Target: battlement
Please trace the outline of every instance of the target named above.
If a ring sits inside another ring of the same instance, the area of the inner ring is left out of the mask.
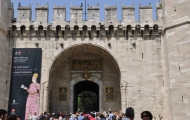
[[[53,10],[53,23],[63,24],[63,23],[66,19],[66,5],[62,6],[58,6],[54,5]]]
[[[100,7],[98,3],[97,6],[92,6],[88,5],[88,10],[95,10],[95,9],[99,10]]]
[[[37,3],[36,6],[36,10],[47,10],[49,7],[48,2],[46,5],[42,6]]]
[[[22,36],[20,37],[28,36],[49,37],[54,36],[61,37],[59,36],[66,37],[83,37],[85,36],[90,38],[97,37],[124,37],[127,39],[132,36],[139,36],[143,37],[146,36],[150,37],[153,35],[160,35],[162,30],[161,18],[162,16],[162,12],[161,8],[157,9],[158,16],[158,20],[154,21],[152,17],[152,8],[150,4],[147,6],[139,6],[140,13],[140,21],[135,21],[135,8],[133,3],[131,6],[126,6],[122,4],[122,21],[117,20],[117,6],[107,6],[105,3],[105,21],[100,21],[100,7],[98,3],[97,6],[90,6],[89,4],[87,8],[88,12],[88,20],[83,22],[83,5],[79,6],[75,6],[71,5],[70,11],[71,9],[70,22],[66,21],[66,6],[58,6],[54,5],[53,10],[53,23],[48,23],[49,8],[48,4],[44,6],[41,6],[37,4],[36,9],[36,19],[33,23],[31,20],[31,6],[24,7],[20,5],[18,9],[18,15],[17,22],[9,25],[9,29],[14,36]]]
[[[84,8],[81,6],[75,6],[71,5],[70,9],[75,10],[82,10]]]
[[[31,21],[32,13],[32,9],[31,5],[27,6],[21,6],[21,4],[20,2],[18,7],[17,11],[18,9],[17,21],[22,22],[30,22]]]
[[[27,6],[20,6],[19,5],[18,10],[31,10],[31,5]]]
[[[143,7],[140,3],[139,6],[139,16],[140,22],[144,22],[149,24],[151,22],[155,22],[153,19],[152,7],[151,4],[144,6]],[[36,10],[35,21],[35,22],[42,23],[48,23],[49,9],[48,3],[47,5],[42,6],[37,3],[35,10]],[[128,22],[132,23],[136,22],[135,17],[135,8],[133,3],[131,6],[127,6],[123,4],[122,5],[122,21],[124,22]],[[26,22],[30,23],[31,21],[31,14],[32,16],[31,8],[32,10],[31,5],[27,6],[21,6],[21,4],[19,4],[18,11],[18,16],[17,18],[18,22]],[[83,10],[84,8],[82,3],[81,6],[77,6],[71,5],[70,8],[70,22],[83,22],[84,14],[83,15]],[[107,6],[105,3],[104,7],[105,11],[104,13],[105,17],[105,22],[111,22],[109,21],[119,22],[117,18],[118,18],[117,11],[117,6]],[[54,5],[53,11],[54,9],[53,16],[54,16],[53,21],[59,21],[63,23],[66,22],[66,5],[62,6],[58,6]],[[87,8],[88,13],[88,17],[87,21],[100,21],[100,7],[98,3],[97,6],[92,6],[88,5]],[[162,8],[158,2],[156,6],[157,10],[156,9],[157,13],[156,12],[157,20],[159,20],[162,16],[162,12],[161,14]],[[28,15],[28,17],[23,17],[23,13],[24,14]],[[41,17],[43,14],[43,18]]]
[[[65,4],[64,6],[58,6],[54,5],[53,9],[66,9],[66,8]]]
[[[152,9],[151,3],[148,4],[150,5],[141,6],[143,5],[139,4],[139,8],[142,9]]]
[[[141,22],[143,22],[147,23],[151,21],[152,21],[153,17],[152,8],[151,4],[149,2],[149,5],[143,6],[142,7],[140,3],[139,6],[139,14],[140,16],[139,17]]]
[[[135,8],[133,3],[131,6],[125,6],[123,3],[122,5],[122,9],[135,9]]]
[[[110,6],[104,5],[106,11],[107,10],[115,10],[113,9],[117,10],[117,6]]]

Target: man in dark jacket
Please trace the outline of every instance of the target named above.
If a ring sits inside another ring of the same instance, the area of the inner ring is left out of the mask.
[[[2,109],[0,109],[0,120],[4,120],[6,116],[7,112],[6,110]]]
[[[132,107],[129,107],[126,109],[125,116],[123,119],[124,120],[133,120],[134,118],[134,113],[135,115],[134,110]]]

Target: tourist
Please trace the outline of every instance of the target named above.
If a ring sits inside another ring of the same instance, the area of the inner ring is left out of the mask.
[[[47,115],[50,120],[52,120],[53,119],[51,115],[51,113],[48,113]]]
[[[47,112],[46,113],[45,111],[43,116],[46,118],[48,117]]]
[[[40,115],[38,119],[40,120],[44,120],[44,118],[43,113],[40,113]]]
[[[59,113],[59,120],[63,120],[62,114],[61,116]]]
[[[101,120],[100,115],[100,113],[97,113],[96,116],[96,120]]]
[[[17,120],[17,119],[16,115],[11,115],[10,118],[10,120]]]
[[[11,115],[16,115],[15,110],[16,109],[12,109],[11,111]]]
[[[0,120],[4,120],[6,116],[7,112],[6,110],[2,109],[0,109]]]
[[[69,120],[77,120],[76,117],[76,116],[77,115],[73,114],[71,115]]]
[[[91,114],[90,116],[90,120],[97,120],[95,118],[95,114]]]
[[[59,119],[59,115],[58,114],[54,114],[53,116],[53,120],[58,120]]]
[[[118,120],[118,116],[116,112],[115,111],[112,117],[112,120]]]
[[[125,116],[124,113],[120,113],[118,119],[119,120],[123,120],[124,116]]]
[[[109,112],[109,120],[112,120],[113,114],[111,110]]]
[[[106,120],[109,120],[109,115],[106,111]]]
[[[11,116],[9,115],[10,116],[6,116],[4,120],[11,120]]]
[[[17,120],[21,120],[21,116],[17,116]]]
[[[88,118],[88,114],[84,114],[84,118],[81,120],[91,120]]]
[[[70,118],[70,114],[68,114],[62,119],[65,120],[69,120]]]
[[[38,120],[38,116],[35,110],[32,116],[31,115],[31,120]]]
[[[126,109],[125,116],[123,119],[124,120],[133,120],[134,118],[134,109],[131,107],[129,107]]]
[[[100,120],[106,120],[105,116],[102,114],[100,114]]]
[[[141,114],[141,119],[144,120],[152,120],[153,116],[152,116],[151,112],[147,111],[143,111]]]
[[[83,120],[84,117],[82,111],[80,114],[79,112],[78,119],[79,120]]]

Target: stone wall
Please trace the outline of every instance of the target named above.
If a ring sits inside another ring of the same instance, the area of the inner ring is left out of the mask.
[[[190,67],[189,62],[189,39],[190,41],[189,35],[190,37],[189,30],[190,32],[189,26],[190,14],[188,11],[190,5],[190,1],[188,0],[164,0],[162,1],[163,11],[163,26],[164,28],[163,37],[165,44],[165,48],[166,68],[167,87],[168,87],[166,92],[168,93],[167,97],[167,107],[168,105],[167,111],[169,118],[167,118],[172,120],[183,119],[190,119],[190,115],[186,112],[190,110],[189,103],[190,99],[190,95],[188,94],[190,81],[189,83],[189,71]]]
[[[9,89],[11,66],[12,47],[21,48],[32,48],[39,47],[43,49],[41,84],[42,88],[40,92],[41,97],[40,102],[40,111],[42,112],[49,109],[55,112],[58,110],[69,111],[69,102],[63,103],[56,102],[57,96],[56,92],[59,86],[69,86],[71,78],[70,61],[73,58],[103,58],[104,64],[104,70],[98,71],[104,86],[109,85],[115,85],[117,93],[116,101],[112,103],[103,101],[103,109],[106,110],[111,106],[112,111],[121,109],[124,112],[126,108],[130,106],[134,107],[137,119],[140,118],[140,113],[144,110],[148,110],[152,112],[154,116],[161,114],[165,120],[190,119],[190,110],[189,103],[190,99],[189,90],[190,67],[189,60],[189,47],[190,27],[189,22],[190,16],[189,12],[190,4],[190,0],[162,0],[162,4],[157,4],[157,21],[152,21],[152,8],[150,5],[146,6],[140,6],[140,21],[134,21],[134,15],[135,11],[134,6],[126,6],[122,5],[122,16],[123,20],[121,22],[117,21],[117,7],[113,6],[105,6],[105,21],[99,21],[99,6],[88,6],[89,13],[89,21],[82,21],[82,7],[78,6],[71,6],[71,22],[65,22],[65,14],[66,10],[65,6],[54,6],[54,16],[53,23],[48,23],[48,5],[44,6],[37,5],[36,12],[36,20],[31,23],[31,6],[25,7],[19,6],[18,18],[16,23],[12,24],[11,22],[13,15],[13,9],[10,5],[10,0],[2,0],[0,3],[0,65],[0,96],[2,96],[0,100],[0,108],[8,108]],[[90,49],[84,49],[83,45],[88,46]],[[25,30],[20,27],[25,25]],[[45,15],[42,20],[41,14]],[[15,26],[16,30],[11,30]],[[42,25],[43,29],[39,29]],[[86,26],[85,31],[83,26]]]
[[[43,38],[39,41],[36,37],[31,40],[27,38],[22,39],[18,38],[15,39],[15,45],[19,48],[25,47],[30,48],[36,47],[35,43],[39,43],[39,47],[43,48],[42,75],[42,84],[46,82],[50,81],[50,84],[55,84],[55,90],[49,93],[49,95],[56,95],[51,97],[50,102],[57,106],[64,105],[63,109],[66,111],[68,108],[69,103],[55,103],[57,99],[56,93],[58,86],[64,85],[65,86],[69,86],[70,76],[69,63],[69,59],[77,57],[78,51],[86,51],[86,49],[80,48],[80,43],[83,44],[99,46],[95,51],[99,51],[101,55],[101,49],[104,49],[110,52],[114,57],[108,59],[103,55],[105,65],[104,70],[104,75],[103,80],[105,81],[103,85],[111,85],[117,83],[117,86],[121,86],[121,88],[118,92],[117,100],[121,100],[121,105],[119,101],[117,102],[116,106],[121,106],[122,111],[124,112],[127,106],[131,106],[135,108],[136,113],[136,117],[139,118],[140,114],[143,110],[148,110],[152,111],[154,115],[162,114],[164,107],[164,95],[162,90],[163,86],[163,76],[161,54],[161,40],[160,35],[153,40],[143,40],[140,36],[135,39],[132,36],[129,41],[123,38],[118,39],[113,37],[111,40],[102,40],[98,38],[91,40],[87,38],[82,41],[79,37],[75,40],[71,39],[66,39],[60,38],[55,41],[55,38],[50,38],[50,40]],[[117,60],[120,70],[114,71],[111,66],[114,64],[108,62],[113,59]],[[55,59],[58,67],[53,68],[57,71],[51,70],[51,65]],[[119,81],[116,82],[114,75],[114,73],[120,71]],[[70,52],[70,53],[63,56],[59,54],[68,49]],[[89,58],[96,57],[100,57],[92,54],[87,55],[81,55],[82,59],[83,57],[92,56]],[[75,46],[79,46],[78,50],[69,50],[73,45]],[[107,110],[110,104],[104,103],[105,110]],[[49,99],[44,97],[42,94],[41,99]],[[60,43],[64,43],[64,47],[62,48]],[[110,84],[111,79],[115,82]],[[108,46],[108,43],[111,43],[111,47]],[[58,106],[55,110],[59,110]],[[107,76],[106,73],[110,73]],[[121,92],[121,98],[119,97]],[[43,100],[41,103],[44,104]]]
[[[15,48],[34,48],[39,47],[43,49],[41,84],[42,88],[40,92],[41,97],[40,102],[40,111],[52,110],[54,113],[61,109],[65,112],[69,112],[69,102],[61,103],[57,101],[57,89],[61,86],[70,86],[71,77],[70,60],[74,58],[103,58],[104,67],[102,71],[94,71],[93,74],[97,73],[102,75],[101,79],[103,83],[103,88],[106,86],[114,86],[116,89],[116,102],[102,102],[103,110],[108,110],[108,108],[118,112],[120,109],[124,112],[126,108],[130,106],[134,107],[136,114],[136,118],[140,118],[140,113],[144,110],[149,110],[156,116],[159,114],[163,114],[166,108],[167,99],[165,99],[166,89],[165,84],[166,78],[164,73],[165,67],[164,55],[165,51],[163,50],[164,46],[161,37],[162,25],[160,21],[161,14],[159,8],[159,21],[153,21],[151,12],[152,8],[149,6],[141,7],[141,17],[143,17],[142,13],[145,13],[150,16],[142,20],[142,22],[134,21],[134,6],[123,6],[123,15],[125,16],[129,11],[129,20],[123,19],[122,23],[117,20],[116,6],[106,6],[106,14],[107,16],[106,21],[97,21],[100,15],[94,16],[96,21],[92,20],[86,21],[82,21],[81,7],[73,6],[71,8],[71,22],[62,21],[65,19],[55,19],[59,8],[62,15],[64,15],[64,11],[65,7],[54,6],[56,14],[54,17],[53,23],[48,23],[46,18],[42,23],[40,14],[45,13],[48,17],[48,6],[45,7],[41,6],[37,6],[38,12],[36,21],[17,22],[9,25],[10,28],[15,26],[15,30],[10,29],[11,37],[11,43],[13,43]],[[93,18],[93,14],[97,14],[99,7],[89,6],[90,14]],[[75,19],[76,17],[81,19]],[[128,23],[125,21],[131,21]],[[22,26],[25,26],[25,30]]]
[[[189,31],[189,24],[185,24],[166,31],[165,36],[165,40],[167,40],[167,48],[164,48],[167,50],[168,62],[168,72],[170,84],[170,97],[169,101],[171,102],[171,106],[173,119],[177,119],[181,118],[185,119],[189,119],[190,117],[187,113],[190,109],[188,106],[189,105],[190,97],[188,93],[189,89],[189,68],[190,70],[189,61],[189,47],[190,47],[188,43],[189,43],[189,33],[187,32],[183,32],[183,36],[179,35],[181,34],[175,34],[184,31]]]
[[[1,0],[0,5],[0,44],[0,79],[0,97],[1,95],[0,102],[0,108],[8,109],[9,92],[10,76],[11,69],[10,67],[12,58],[11,57],[12,49],[9,48],[9,38],[6,36],[8,35],[7,30],[8,23],[10,23],[12,18],[12,16],[7,16],[9,13],[9,15],[13,15],[13,13],[11,13],[12,9],[10,8],[9,10],[10,4],[10,0]]]

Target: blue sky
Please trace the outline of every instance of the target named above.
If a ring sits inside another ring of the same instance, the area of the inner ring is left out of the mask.
[[[17,17],[17,11],[18,3],[20,2],[22,6],[29,6],[27,5],[32,4],[32,19],[34,22],[35,18],[35,9],[36,3],[39,3],[39,5],[46,5],[47,2],[49,5],[49,22],[52,22],[53,10],[53,5],[56,4],[58,6],[64,6],[62,5],[66,4],[66,12],[67,10],[66,16],[66,20],[69,21],[70,19],[70,8],[71,4],[76,5],[74,6],[79,6],[82,4],[80,3],[85,3],[85,0],[12,0],[13,4],[14,2],[15,13],[15,17]],[[100,20],[103,21],[104,21],[104,4],[106,3],[107,6],[111,6],[116,5],[118,9],[117,8],[118,16],[118,20],[121,20],[121,8],[122,2],[125,5],[132,5],[133,2],[135,4],[136,12],[136,20],[140,19],[139,18],[138,9],[139,3],[141,3],[141,5],[148,5],[150,3],[152,4],[153,10],[153,18],[156,19],[156,2],[158,2],[161,0],[86,0],[87,4],[89,4],[91,6],[96,6],[98,2],[99,4],[100,2]]]

